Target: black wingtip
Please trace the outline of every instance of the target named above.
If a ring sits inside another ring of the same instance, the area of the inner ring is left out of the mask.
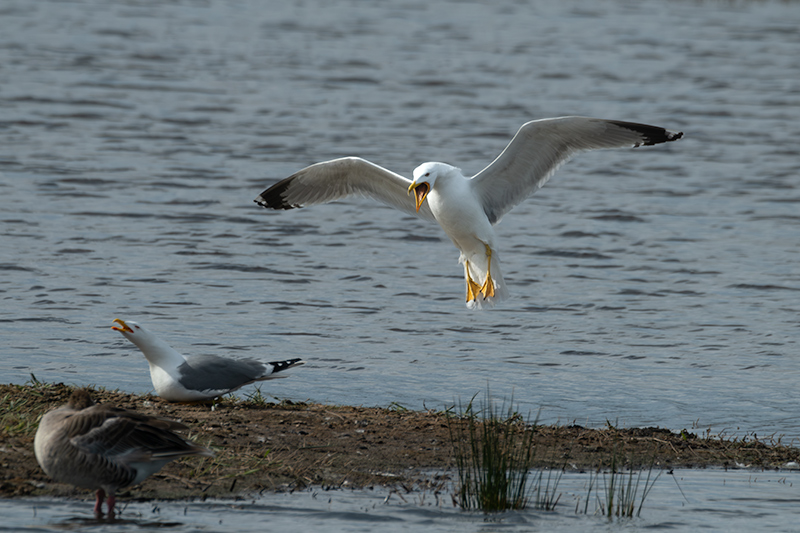
[[[273,374],[279,372],[286,370],[295,366],[301,365],[306,363],[300,358],[297,358],[288,360],[276,362],[270,362],[269,364],[273,366]]]
[[[298,205],[294,205],[286,201],[285,197],[285,193],[291,184],[292,178],[287,178],[275,184],[264,191],[253,201],[264,208],[279,210],[286,210],[301,207]]]
[[[610,121],[616,125],[636,132],[642,135],[642,141],[633,146],[652,146],[652,145],[675,141],[683,137],[683,132],[673,132],[660,127],[643,124],[620,121]]]
[[[667,132],[669,137],[667,141],[672,141],[677,140],[683,137],[683,132]]]

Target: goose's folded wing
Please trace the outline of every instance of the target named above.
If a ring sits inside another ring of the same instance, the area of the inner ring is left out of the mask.
[[[254,201],[265,208],[278,209],[290,209],[325,203],[353,195],[360,195],[369,197],[408,213],[430,220],[435,220],[427,204],[416,213],[414,197],[409,195],[408,191],[411,181],[402,176],[361,158],[353,157],[346,157],[318,163],[305,168],[273,185],[258,196]]]
[[[472,178],[471,186],[483,203],[484,210],[492,224],[496,223],[510,210],[542,186],[559,167],[577,153],[596,149],[647,146],[676,140],[682,137],[682,132],[672,132],[660,127],[627,122],[572,116],[532,121],[524,124],[501,154],[488,166]]]
[[[101,425],[84,434],[71,439],[72,445],[86,453],[125,463],[148,460],[152,457],[166,457],[195,454],[204,449],[187,441],[170,431],[134,418],[120,416],[109,418]]]

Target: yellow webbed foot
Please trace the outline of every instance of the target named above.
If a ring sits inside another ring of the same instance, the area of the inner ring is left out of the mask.
[[[483,285],[479,288],[482,295],[483,293],[484,298],[494,297],[495,295],[494,283],[492,279],[490,274],[487,274],[487,278]]]
[[[468,303],[477,299],[478,294],[482,292],[482,288],[474,281],[472,279],[469,273],[469,262],[465,262],[466,284],[467,293],[466,296],[466,302]]]
[[[478,295],[482,290],[480,286],[471,279],[467,279],[467,289],[466,302],[473,301],[477,299]]]

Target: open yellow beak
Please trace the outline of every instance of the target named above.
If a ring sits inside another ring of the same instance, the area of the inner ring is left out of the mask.
[[[426,182],[422,182],[418,183],[416,182],[412,182],[408,189],[409,194],[413,191],[415,195],[416,207],[416,211],[419,211],[423,202],[427,196],[430,191],[430,185]]]
[[[119,324],[119,328],[118,326],[112,326],[112,329],[116,331],[122,331],[126,332],[133,333],[133,330],[122,320],[117,318],[112,321],[113,322]]]

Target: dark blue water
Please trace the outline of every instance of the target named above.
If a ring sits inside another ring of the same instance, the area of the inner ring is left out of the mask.
[[[261,386],[267,396],[348,404],[443,408],[487,389],[550,422],[668,428],[800,439],[799,351],[800,315],[800,128],[795,112],[800,102],[800,5],[782,2],[699,3],[693,2],[440,3],[410,2],[280,3],[248,2],[33,2],[9,0],[0,7],[0,326],[0,379],[8,383],[37,379],[144,393],[151,390],[146,362],[138,351],[110,328],[112,318],[134,319],[149,326],[181,351],[309,361],[289,378]],[[438,227],[360,198],[292,212],[268,212],[251,202],[266,186],[311,163],[348,154],[364,157],[407,176],[421,161],[443,160],[474,174],[496,156],[524,121],[567,113],[646,122],[685,132],[685,138],[668,146],[584,154],[561,169],[547,186],[506,217],[496,229],[511,299],[492,311],[476,313],[465,309],[458,253]]]

